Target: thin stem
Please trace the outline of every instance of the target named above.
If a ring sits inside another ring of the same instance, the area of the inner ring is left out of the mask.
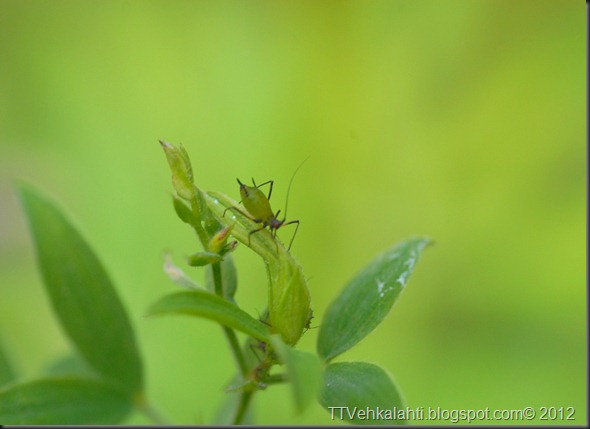
[[[240,400],[237,411],[234,418],[233,425],[240,425],[245,417],[247,411],[251,400],[254,393],[254,391],[246,390],[248,391],[242,391],[240,398]]]
[[[241,349],[236,335],[233,329],[223,326],[223,330],[228,341],[239,369],[242,376],[246,375],[248,371],[248,367]],[[219,262],[212,264],[212,269],[215,293],[223,298],[223,287],[221,270],[221,266]]]
[[[247,378],[248,372],[248,366],[234,330],[226,326],[221,326],[227,339],[240,372],[243,379]],[[193,226],[204,248],[208,249],[208,236],[201,223],[201,214],[199,208],[197,196],[195,195],[191,200],[191,207],[194,217],[197,221]],[[234,424],[240,424],[244,419],[254,392],[249,390],[243,390],[240,396],[240,401],[234,419]],[[215,294],[224,298],[221,266],[218,262],[211,265],[213,276]],[[200,191],[195,189],[196,193]]]
[[[220,262],[217,262],[212,264],[212,269],[214,284],[214,288],[215,294],[224,297],[223,291],[223,287],[221,270],[221,266]]]
[[[233,329],[223,326],[224,332],[232,350],[234,357],[241,373],[243,377],[248,373],[248,369],[236,335]]]

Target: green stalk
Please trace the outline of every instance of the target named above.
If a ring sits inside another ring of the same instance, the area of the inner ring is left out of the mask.
[[[245,379],[248,373],[248,367],[243,354],[236,335],[233,329],[223,326],[223,330],[226,336],[243,379]],[[247,411],[251,399],[254,392],[247,390],[243,390],[240,395],[240,399],[233,423],[235,425],[240,425]],[[223,296],[223,287],[220,262],[212,264],[212,267],[215,293],[220,296]]]
[[[201,214],[199,209],[198,202],[196,196],[193,196],[190,201],[192,212],[194,217],[197,221],[191,226],[193,226],[202,244],[204,249],[208,249],[208,244],[209,240],[206,232],[202,225],[201,218]],[[200,192],[200,191],[195,188],[195,192]]]
[[[247,365],[245,360],[236,335],[233,329],[223,326],[223,329],[241,374],[245,376],[248,371]],[[223,298],[223,287],[221,270],[221,266],[219,262],[212,264],[212,268],[214,284],[215,293]]]
[[[250,390],[243,390],[240,397],[240,402],[239,402],[237,411],[234,418],[233,425],[240,425],[245,417],[247,411],[254,392]]]

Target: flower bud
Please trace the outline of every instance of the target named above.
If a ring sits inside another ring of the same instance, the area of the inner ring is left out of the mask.
[[[182,145],[178,148],[164,141],[159,141],[166,155],[172,174],[172,180],[174,188],[180,197],[186,200],[191,200],[195,193],[193,181],[192,167],[187,153]]]
[[[208,247],[210,251],[220,254],[225,253],[229,250],[234,250],[232,249],[236,247],[230,244],[231,249],[225,249],[227,240],[232,229],[233,229],[233,224],[222,229],[215,234],[214,234],[209,243]]]

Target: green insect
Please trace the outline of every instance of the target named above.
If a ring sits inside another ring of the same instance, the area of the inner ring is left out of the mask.
[[[254,178],[251,179],[254,186],[247,186],[238,179],[237,180],[240,187],[241,202],[247,210],[247,213],[236,207],[229,207],[223,212],[223,216],[228,209],[234,209],[254,222],[262,225],[260,228],[250,231],[248,236],[249,244],[251,235],[268,227],[275,241],[277,230],[287,225],[296,224],[296,228],[289,244],[288,251],[290,249],[298,230],[300,222],[299,220],[293,220],[286,222],[286,217],[289,194],[292,182],[296,174],[299,169],[307,159],[306,158],[297,168],[293,174],[289,184],[285,206],[285,215],[281,221],[278,217],[281,211],[279,210],[273,214],[269,201],[271,197],[274,183],[274,181],[270,180],[259,185],[256,184]],[[265,195],[259,188],[266,185],[270,185],[268,195]]]

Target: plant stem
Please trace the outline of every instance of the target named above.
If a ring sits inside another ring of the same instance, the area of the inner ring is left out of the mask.
[[[240,398],[240,400],[236,414],[234,418],[233,425],[240,425],[245,417],[247,411],[251,400],[254,393],[254,391],[246,390],[248,391],[242,391]]]
[[[223,287],[221,270],[221,266],[220,262],[217,262],[212,264],[212,269],[214,284],[214,288],[215,294],[221,297],[225,298],[223,292]]]
[[[223,330],[228,341],[241,374],[244,378],[248,371],[247,365],[234,330],[223,325]],[[212,264],[212,269],[215,293],[223,298],[223,287],[221,270],[221,266],[219,262]]]
[[[234,356],[241,375],[244,380],[248,373],[248,367],[241,349],[236,335],[233,329],[225,326],[222,326],[224,332]],[[240,401],[237,408],[233,423],[235,425],[240,424],[245,416],[253,393],[252,391],[242,391],[240,397]],[[221,266],[219,262],[212,264],[212,269],[215,293],[218,295],[223,297],[223,287],[221,270]]]
[[[234,357],[239,368],[240,372],[243,377],[247,374],[248,370],[247,366],[236,335],[233,329],[224,326],[223,328],[224,332],[232,350]]]

